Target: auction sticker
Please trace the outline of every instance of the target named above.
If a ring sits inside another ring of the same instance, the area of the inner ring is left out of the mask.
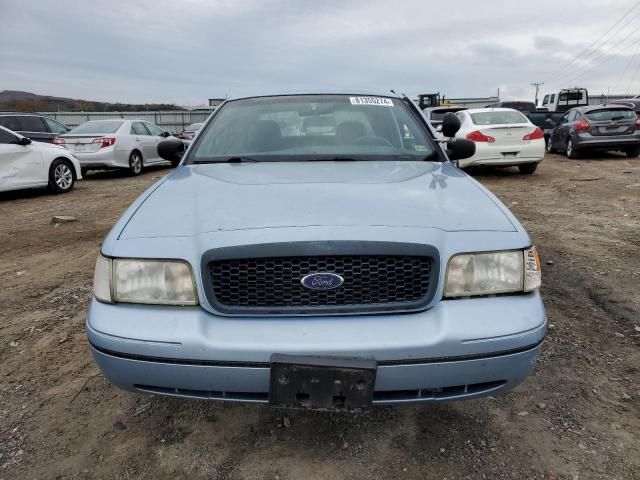
[[[390,106],[394,105],[392,100],[388,98],[380,97],[350,97],[350,101],[352,105],[371,105]]]

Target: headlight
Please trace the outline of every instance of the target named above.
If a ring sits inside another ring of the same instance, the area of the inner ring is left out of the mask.
[[[193,276],[189,264],[183,261],[171,260],[113,259],[108,259],[100,255],[96,264],[96,272],[94,276],[94,293],[97,299],[106,302],[116,302],[173,305],[194,305],[198,304]]]
[[[451,258],[447,269],[444,295],[449,298],[531,291],[539,287],[541,282],[540,264],[536,250],[533,246],[531,249],[514,251],[490,252],[456,255]]]

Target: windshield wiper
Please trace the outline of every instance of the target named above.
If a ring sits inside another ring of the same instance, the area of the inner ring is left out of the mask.
[[[253,163],[261,161],[250,157],[240,156],[233,156],[226,158],[221,159],[203,160],[195,160],[191,163],[198,164],[221,163]]]
[[[344,156],[336,156],[332,157],[328,157],[314,158],[307,161],[362,161],[362,159]]]

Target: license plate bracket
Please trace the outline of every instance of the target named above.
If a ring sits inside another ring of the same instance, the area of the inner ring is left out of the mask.
[[[366,409],[371,404],[375,384],[377,364],[371,359],[288,355],[275,353],[271,358],[269,403],[276,407],[324,410],[357,411]]]

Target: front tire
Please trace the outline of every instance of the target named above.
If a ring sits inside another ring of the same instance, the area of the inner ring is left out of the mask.
[[[546,139],[545,145],[547,153],[554,153],[555,150],[554,149],[552,145],[552,142],[550,134]]]
[[[570,137],[567,141],[567,145],[566,152],[567,157],[571,159],[575,159],[579,158],[579,155],[571,138]]]
[[[137,176],[142,173],[144,165],[142,155],[137,151],[132,151],[129,157],[129,170],[132,176]]]
[[[625,150],[626,156],[629,158],[638,158],[636,157],[640,156],[640,145],[639,147],[635,147],[631,148]]]
[[[518,166],[520,173],[529,175],[533,174],[536,170],[538,165],[537,163],[525,163],[527,164],[522,164]]]
[[[52,162],[49,171],[49,178],[48,187],[50,191],[56,194],[65,193],[69,192],[74,186],[76,178],[74,168],[70,161],[63,159],[57,159]]]

